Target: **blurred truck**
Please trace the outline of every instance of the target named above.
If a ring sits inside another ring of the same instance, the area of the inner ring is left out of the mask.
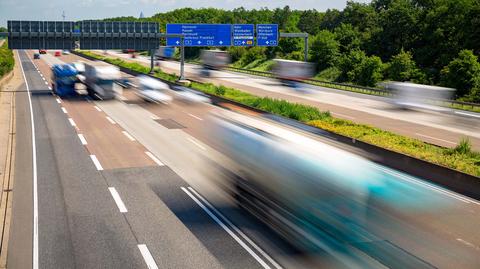
[[[274,62],[273,72],[275,76],[282,84],[287,86],[296,87],[298,83],[305,79],[311,78],[314,73],[314,65],[311,63],[298,61],[279,59],[275,59]]]
[[[102,62],[94,62],[92,63],[84,63],[85,70],[83,76],[84,74],[84,81],[83,81],[87,88],[89,94],[92,98],[96,98],[106,100],[115,98],[115,94],[121,91],[120,87],[115,82],[121,78],[120,72],[118,68]]]
[[[77,75],[78,73],[74,66],[67,64],[56,64],[52,66],[52,89],[55,94],[61,97],[72,96],[76,94],[75,89],[75,85],[77,82]]]
[[[230,63],[230,57],[228,53],[229,52],[218,50],[202,50],[201,55],[202,64],[203,66],[202,75],[209,76],[210,74],[210,70],[220,70],[222,69]]]
[[[438,102],[452,100],[456,89],[443,87],[419,84],[407,82],[388,82],[384,84],[386,89],[391,91],[393,95],[393,104],[399,108],[404,109],[424,109],[438,111],[449,111],[450,109],[437,105]]]
[[[157,60],[165,60],[173,58],[173,57],[175,53],[175,47],[164,46],[160,46],[157,51],[156,50],[155,56]]]

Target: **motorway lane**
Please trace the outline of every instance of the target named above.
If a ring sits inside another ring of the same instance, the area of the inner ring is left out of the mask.
[[[187,76],[203,81],[207,81],[240,89],[256,95],[289,100],[318,107],[322,110],[328,110],[336,117],[367,124],[434,144],[447,147],[454,147],[462,137],[469,137],[474,149],[480,149],[480,114],[476,114],[479,118],[425,111],[405,111],[394,109],[387,98],[347,92],[321,87],[309,85],[303,86],[310,90],[310,94],[303,94],[290,88],[279,85],[275,80],[237,73],[221,71],[212,71],[212,78],[203,78],[198,76],[200,66],[187,64],[185,68]],[[170,73],[179,73],[179,64],[176,62],[162,61],[161,68]],[[112,51],[107,51],[111,55],[148,64],[150,59],[140,56],[135,59],[130,59],[128,55]]]
[[[75,261],[75,267],[93,268],[93,261],[108,268],[136,268],[143,267],[145,262],[136,264],[140,252],[125,237],[132,240],[138,244],[146,244],[158,265],[162,267],[177,268],[260,268],[261,264],[205,212],[181,189],[191,187],[166,166],[157,160],[157,166],[153,166],[107,169],[98,172],[101,178],[96,178],[88,173],[78,176],[84,188],[91,184],[91,179],[98,183],[90,186],[96,190],[84,197],[90,201],[80,213],[87,216],[96,216],[94,206],[89,204],[102,200],[101,204],[108,204],[102,199],[109,199],[112,209],[118,212],[110,194],[105,194],[112,188],[116,188],[127,209],[122,214],[124,222],[128,227],[129,231],[118,229],[124,235],[117,238],[117,234],[111,231],[104,236],[113,241],[122,241],[123,250],[116,246],[109,249],[101,245],[104,241],[101,235],[99,239],[100,243],[96,244],[94,239],[89,249],[78,236],[91,240],[88,230],[103,234],[102,228],[109,219],[102,215],[92,219],[92,223],[83,224],[83,218],[77,220],[75,213],[68,210],[77,207],[76,199],[84,196],[83,192],[73,193],[69,183],[63,182],[80,173],[71,169],[60,175],[58,179],[64,187],[52,188],[52,192],[65,194],[64,201],[58,199],[57,204],[65,203],[64,213],[68,220],[77,224],[63,229],[65,234],[73,238],[61,241],[73,245],[74,249],[67,255],[53,249],[57,236],[51,236],[58,223],[54,221],[62,216],[61,211],[58,217],[52,219],[48,229],[43,227],[42,208],[47,207],[50,211],[53,203],[43,206],[45,193],[39,187],[40,211],[40,239],[41,269],[49,261],[60,265],[55,267],[71,268],[70,264],[63,264],[61,259]],[[64,117],[63,121],[72,132],[84,131],[80,125],[71,126],[61,108],[68,100],[60,100],[60,105],[48,93],[49,105],[57,110],[57,115],[48,117],[60,121],[57,117]],[[53,150],[52,157],[43,162],[53,164],[61,170],[65,169],[64,164],[69,158],[58,160],[57,151],[64,153],[72,149],[62,144],[62,148]],[[88,252],[100,252],[106,252],[105,261],[96,260],[97,255],[86,256]],[[95,166],[88,158],[87,148],[80,146],[91,169],[95,170]],[[38,80],[47,86],[37,71],[28,73],[29,80],[36,75]],[[69,138],[81,145],[80,140],[70,133]],[[93,120],[97,125],[95,129],[102,129],[103,125],[99,121]],[[80,114],[88,112],[86,107],[79,106]],[[114,254],[122,255],[122,259],[115,259]],[[117,102],[98,102],[102,105]],[[15,233],[15,240],[20,234]],[[83,177],[94,177],[88,180]],[[86,100],[82,104],[90,104]],[[74,156],[82,155],[74,152]],[[271,262],[267,261],[266,268]],[[123,260],[130,259],[130,263]],[[74,115],[72,120],[77,121]],[[14,253],[19,253],[15,248]],[[97,113],[94,117],[100,117]]]
[[[287,247],[277,247],[265,237],[269,237],[269,231],[261,228],[235,209],[228,197],[222,197],[221,192],[210,182],[217,176],[201,161],[207,158],[221,158],[221,154],[216,151],[214,141],[209,140],[208,132],[210,123],[208,113],[214,112],[216,108],[208,105],[193,105],[175,101],[169,106],[145,104],[134,99],[123,102],[97,102],[98,106],[109,115],[182,178],[201,193],[235,223],[242,223],[241,227],[257,242],[262,242],[261,246],[285,267],[309,267],[311,261],[307,262],[305,256],[300,258],[292,256]],[[421,215],[393,214],[390,220],[392,227],[379,227],[385,238],[418,256],[442,268],[454,268],[459,266],[463,268],[476,268],[480,261],[478,256],[480,236],[475,227],[480,221],[478,217],[479,209],[478,203],[460,199],[454,196],[440,192],[442,198],[452,203],[452,209],[428,212]],[[166,129],[152,119],[153,114],[159,119],[172,119],[185,127],[181,129]],[[393,229],[398,222],[412,227],[409,234],[400,234]],[[134,96],[127,90],[124,95],[130,98]],[[228,164],[221,162],[228,170]],[[437,243],[432,248],[431,242]],[[442,248],[449,245],[448,249]]]

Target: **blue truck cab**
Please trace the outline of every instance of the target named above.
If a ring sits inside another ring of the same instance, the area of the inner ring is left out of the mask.
[[[52,66],[52,89],[55,94],[61,97],[67,96],[71,96],[76,94],[75,89],[75,84],[77,81],[77,76],[78,72],[72,65],[66,64],[57,64]]]

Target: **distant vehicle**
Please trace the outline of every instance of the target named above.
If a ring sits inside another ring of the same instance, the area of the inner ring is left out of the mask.
[[[218,50],[202,50],[201,54],[201,58],[204,70],[202,71],[203,75],[207,76],[211,75],[210,74],[209,70],[220,70],[222,69],[230,63],[230,57],[228,53],[229,52]]]
[[[384,84],[386,89],[393,91],[393,104],[399,108],[404,109],[415,109],[415,108],[439,111],[449,111],[450,109],[436,105],[434,101],[439,101],[452,100],[456,89],[435,86],[418,84],[407,82],[388,82]]]
[[[58,57],[61,56],[61,52],[59,51],[55,51],[54,54],[54,56]]]
[[[69,55],[70,53],[70,51],[68,50],[63,50],[62,53],[64,55]]]
[[[48,52],[44,49],[39,49],[39,54],[45,54]]]
[[[126,53],[126,54],[130,53],[134,53],[136,51],[133,49],[124,49],[123,48],[122,53]]]
[[[175,47],[163,46],[161,46],[156,52],[155,56],[157,60],[163,60],[170,59],[174,56],[175,52]]]
[[[95,62],[93,63],[84,63],[85,70],[84,75],[84,84],[86,85],[89,95],[95,98],[106,100],[115,98],[116,93],[121,91],[121,88],[114,82],[122,77],[118,68],[107,64],[102,62]]]
[[[169,89],[168,85],[156,79],[146,76],[139,76],[138,79],[139,83],[138,87],[139,89],[136,93],[137,95],[146,101],[157,103],[167,104],[172,101],[172,97],[164,92]]]
[[[75,89],[75,85],[77,81],[77,71],[72,65],[68,64],[63,64],[59,65],[57,64],[52,66],[52,91],[57,95],[61,97],[72,96],[76,94]]]
[[[314,73],[314,65],[311,63],[298,61],[279,59],[275,59],[274,62],[273,72],[278,80],[280,80],[283,85],[295,87],[299,84],[298,83],[305,79],[312,77]]]
[[[209,103],[211,102],[210,98],[206,95],[202,93],[198,92],[186,87],[182,86],[174,86],[173,85],[172,90],[174,90],[176,94],[178,99],[188,102],[197,103]]]
[[[34,53],[33,58],[36,59],[40,59],[40,54],[38,53]]]

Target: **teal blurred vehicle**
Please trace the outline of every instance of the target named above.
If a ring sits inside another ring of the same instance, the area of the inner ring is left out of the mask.
[[[238,205],[245,209],[264,222],[294,246],[309,253],[326,252],[353,268],[376,268],[374,260],[365,258],[365,254],[382,263],[387,261],[390,256],[400,257],[402,263],[395,268],[429,268],[427,264],[388,242],[379,231],[385,228],[387,222],[389,227],[397,227],[395,231],[407,237],[412,234],[409,227],[395,217],[400,214],[429,212],[433,209],[446,208],[445,198],[439,194],[412,183],[399,175],[361,156],[359,152],[352,152],[341,144],[321,140],[300,131],[273,123],[266,119],[229,112],[215,114],[216,123],[211,135],[221,152],[227,157],[231,167],[232,174],[226,173],[218,183],[233,195]]]
[[[72,65],[68,64],[57,64],[52,66],[52,91],[57,95],[61,97],[70,96],[76,95],[75,86],[77,82],[77,76],[78,72]]]

